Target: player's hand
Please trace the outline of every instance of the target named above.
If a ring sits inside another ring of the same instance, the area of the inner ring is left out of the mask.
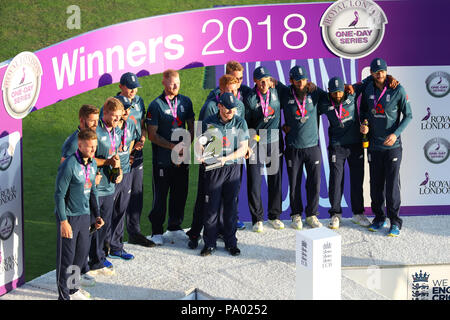
[[[317,88],[317,87],[314,83],[310,82],[307,82],[306,87],[308,93],[310,93],[314,92]]]
[[[285,134],[289,134],[287,133],[289,132],[291,128],[286,124],[283,124],[282,129]]]
[[[63,220],[65,221],[61,221],[60,225],[61,229],[61,237],[63,238],[72,239],[73,235],[71,226],[68,221],[69,220]]]
[[[397,138],[398,137],[394,134],[390,134],[385,140],[383,144],[383,145],[387,146],[391,146],[396,142]]]
[[[140,151],[141,150],[143,149],[144,145],[144,143],[140,141],[135,144],[133,149],[136,150]]]
[[[245,155],[245,159],[249,159],[253,154],[254,153],[252,149],[253,148],[248,147],[247,150],[246,154]]]
[[[104,225],[104,221],[101,217],[97,217],[96,220],[95,224],[95,228],[98,230],[99,229]]]
[[[386,78],[388,83],[389,88],[394,89],[399,85],[399,81],[394,78],[393,76],[389,75],[388,74]]]
[[[361,124],[360,127],[360,132],[363,134],[367,134],[369,131],[369,127],[367,125]]]
[[[348,94],[353,95],[354,93],[354,89],[352,85],[350,84],[345,84],[344,87],[344,91]]]
[[[102,177],[101,173],[99,172],[96,173],[95,181],[95,185],[96,185],[100,184]]]
[[[121,182],[123,179],[123,173],[122,169],[120,169],[120,173],[115,182],[117,184],[121,183]]]
[[[120,159],[118,155],[117,154],[115,155],[109,159],[107,160],[107,164],[111,166],[112,168],[116,168],[120,167]]]

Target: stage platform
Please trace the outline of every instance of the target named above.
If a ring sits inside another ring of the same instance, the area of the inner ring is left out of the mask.
[[[164,246],[151,248],[125,244],[125,249],[136,256],[133,261],[111,260],[116,270],[116,276],[96,276],[97,285],[87,289],[95,299],[140,300],[183,299],[196,289],[213,299],[268,299],[295,299],[295,266],[296,230],[289,228],[290,221],[284,221],[287,227],[283,230],[275,230],[265,222],[265,232],[260,234],[251,231],[251,224],[246,222],[246,229],[237,232],[238,244],[242,255],[233,258],[223,248],[223,242],[219,241],[214,255],[206,257],[198,255],[204,243],[200,242],[198,250],[192,250],[187,247],[187,240],[175,239],[173,244],[166,237]],[[359,300],[392,299],[392,297],[370,289],[361,283],[354,274],[375,266],[381,268],[395,268],[419,265],[438,265],[446,267],[450,266],[450,216],[446,215],[403,217],[404,222],[400,237],[396,238],[386,237],[388,227],[377,233],[373,233],[364,228],[352,223],[350,219],[343,219],[340,230],[335,231],[342,236],[342,300]],[[24,300],[57,299],[54,269],[1,297],[0,300]],[[329,220],[324,218],[321,222],[326,226]]]

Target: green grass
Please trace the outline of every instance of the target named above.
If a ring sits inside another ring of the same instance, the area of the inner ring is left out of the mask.
[[[115,95],[118,90],[117,84],[112,84],[57,103],[30,114],[23,121],[24,206],[25,256],[26,282],[55,268],[56,254],[56,231],[53,194],[57,168],[59,164],[61,148],[64,141],[78,126],[78,110],[81,105],[87,103],[101,106],[107,97]],[[88,1],[84,0],[70,1],[49,1],[1,0],[0,5],[0,20],[2,24],[0,31],[0,37],[3,41],[0,51],[0,62],[10,59],[22,51],[35,51],[83,33],[120,22],[169,13],[186,11],[212,7],[216,5],[233,5],[302,2],[293,0],[225,0],[189,0],[179,1],[175,0],[157,1],[115,0]],[[197,116],[209,90],[202,89],[204,68],[180,71],[182,85],[181,92],[191,98]],[[151,143],[147,143],[144,149],[144,207],[141,220],[141,227],[145,235],[150,233],[150,225],[147,216],[151,208],[152,197],[151,176]],[[139,79],[142,86],[138,94],[144,99],[146,106],[162,92],[161,75],[153,75]],[[189,227],[192,217],[192,212],[195,200],[197,181],[197,167],[191,165],[190,176],[190,185],[183,227]],[[81,29],[68,29],[65,24],[69,16],[66,12],[66,8],[74,3],[81,8]]]

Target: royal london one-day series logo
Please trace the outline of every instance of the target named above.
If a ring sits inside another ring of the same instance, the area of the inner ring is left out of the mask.
[[[326,10],[321,19],[320,24],[324,41],[327,46],[332,52],[338,56],[351,59],[361,58],[366,56],[373,52],[379,45],[384,37],[385,27],[387,20],[386,16],[382,9],[376,3],[371,0],[339,0],[333,4]]]
[[[9,115],[16,119],[23,119],[32,110],[39,96],[41,85],[41,78],[43,73],[41,64],[36,55],[31,52],[22,52],[12,59],[12,60],[9,64],[2,82],[3,100],[5,108]]]
[[[450,91],[450,75],[446,72],[441,71],[437,71],[429,75],[425,81],[426,87],[427,90],[430,95],[437,98],[441,98],[447,95]]]

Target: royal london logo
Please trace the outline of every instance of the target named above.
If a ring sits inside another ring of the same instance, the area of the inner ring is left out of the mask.
[[[426,110],[426,114],[424,116],[421,120],[421,130],[443,130],[450,129],[450,116],[448,115],[444,115],[434,114],[430,106],[427,106]]]
[[[22,52],[12,59],[8,66],[2,83],[3,99],[5,108],[9,115],[16,119],[22,119],[32,110],[39,96],[41,84],[41,78],[43,73],[41,64],[36,55],[30,52]]]
[[[427,78],[425,82],[426,86],[426,88],[429,94],[434,97],[439,98],[446,96],[449,93],[450,89],[450,74],[446,73],[447,72],[437,71],[439,72],[434,72],[430,75]]]
[[[365,57],[374,51],[379,45],[384,37],[385,27],[387,20],[386,16],[382,9],[373,0],[338,0],[326,10],[321,19],[320,24],[324,41],[330,51],[338,56],[351,59]]]
[[[425,178],[419,185],[419,195],[423,195],[427,196],[432,195],[436,195],[449,194],[450,192],[450,180],[432,180],[428,172],[425,172]]]

